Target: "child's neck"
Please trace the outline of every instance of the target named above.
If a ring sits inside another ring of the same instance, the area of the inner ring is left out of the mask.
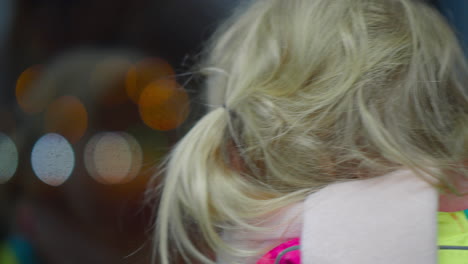
[[[439,211],[446,212],[453,212],[460,211],[468,209],[468,195],[458,196],[454,194],[441,194],[439,197]],[[468,194],[468,179],[462,176],[454,176],[453,179],[454,185],[458,192],[462,194]]]
[[[453,212],[460,211],[468,209],[468,195],[462,196],[457,196],[453,194],[444,194],[439,196],[439,211],[446,212]]]

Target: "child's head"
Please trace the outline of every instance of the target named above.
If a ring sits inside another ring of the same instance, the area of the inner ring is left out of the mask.
[[[207,263],[198,242],[212,250],[228,249],[219,236],[219,231],[233,226],[254,227],[253,220],[276,209],[300,200],[312,192],[334,182],[377,176],[403,167],[430,173],[445,184],[444,171],[457,169],[466,176],[466,170],[456,165],[467,158],[468,132],[468,68],[456,38],[444,19],[424,2],[415,0],[258,0],[240,9],[218,32],[201,67],[207,74],[207,95],[209,103],[215,107],[179,142],[166,163],[166,174],[157,223],[158,254],[162,256],[162,263],[168,263],[169,247]],[[197,244],[189,235],[194,233],[199,235]]]

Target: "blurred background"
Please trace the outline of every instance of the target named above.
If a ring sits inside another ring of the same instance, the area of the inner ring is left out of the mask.
[[[162,158],[192,124],[204,113],[205,109],[200,93],[202,80],[190,72],[204,44],[217,26],[241,0],[0,0],[0,264],[63,264],[150,263],[152,217],[154,208],[144,203],[144,193]],[[466,46],[468,40],[468,0],[431,1],[451,21]]]

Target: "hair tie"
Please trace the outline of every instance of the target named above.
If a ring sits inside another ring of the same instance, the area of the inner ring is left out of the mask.
[[[221,107],[226,110],[229,115],[231,118],[236,116],[236,115],[233,110],[229,109],[226,105],[227,104],[222,104]]]

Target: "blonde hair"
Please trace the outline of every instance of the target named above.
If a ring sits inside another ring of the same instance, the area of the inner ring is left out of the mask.
[[[156,252],[162,264],[171,263],[172,250],[182,255],[187,263],[193,258],[203,263],[214,263],[210,252],[224,251],[243,256],[257,253],[230,248],[220,237],[221,231],[239,227],[258,232],[262,216],[300,200],[330,183],[377,176],[402,168],[408,168],[418,173],[424,172],[434,177],[441,186],[451,187],[449,174],[455,172],[467,176],[466,167],[458,166],[467,159],[468,139],[468,92],[466,88],[468,69],[465,58],[454,34],[442,16],[420,0],[257,0],[240,8],[218,31],[201,67],[207,74],[207,95],[211,104],[217,107],[204,116],[178,144],[169,156],[164,166],[165,174],[156,225]]]

